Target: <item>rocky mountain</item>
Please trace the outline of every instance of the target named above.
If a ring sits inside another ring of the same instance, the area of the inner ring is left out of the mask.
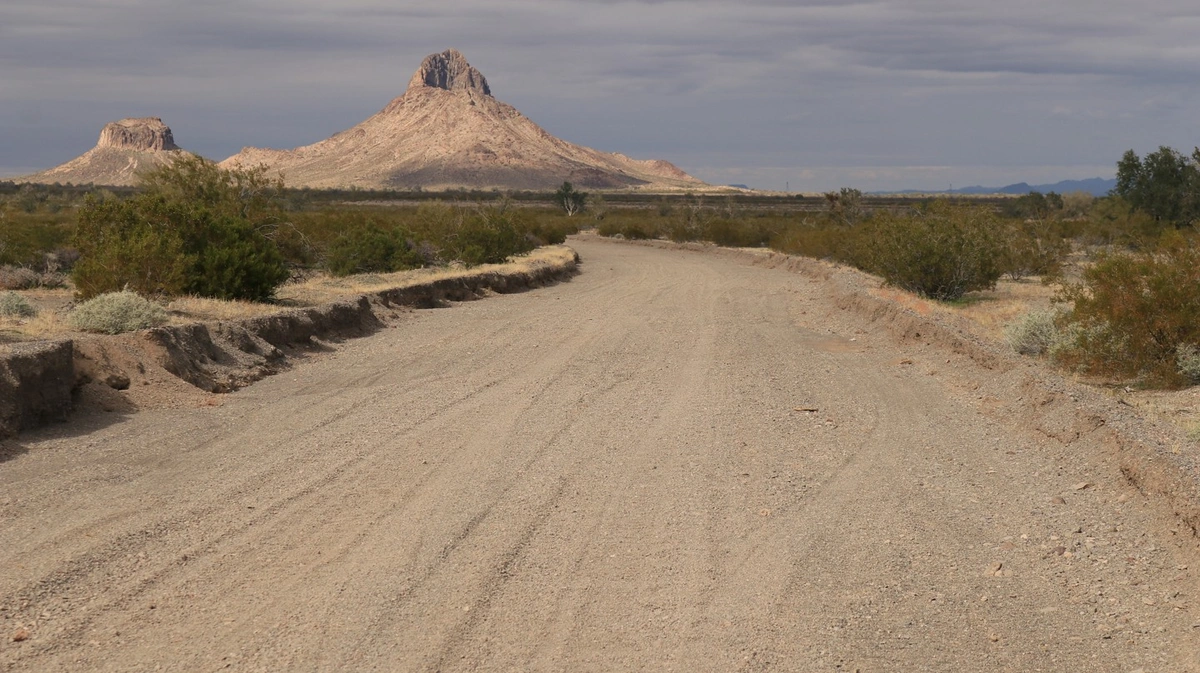
[[[511,106],[493,97],[486,78],[455,49],[425,57],[403,94],[364,122],[315,144],[291,150],[248,148],[221,163],[225,167],[263,165],[283,175],[288,186],[326,188],[350,187],[396,189],[496,188],[544,190],[556,188],[565,180],[584,188],[696,189],[707,185],[665,161],[641,161],[576,145],[554,137]]]
[[[171,129],[156,117],[124,119],[105,125],[101,131],[97,145],[86,153],[57,167],[32,175],[16,178],[15,182],[89,184],[123,186],[136,185],[139,172],[169,163],[173,158],[187,153],[175,144]]]

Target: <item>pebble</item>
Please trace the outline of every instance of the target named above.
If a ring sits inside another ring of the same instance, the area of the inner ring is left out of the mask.
[[[21,627],[16,630],[12,637],[12,642],[21,642],[29,639],[30,635],[31,635],[29,629],[25,627]]]

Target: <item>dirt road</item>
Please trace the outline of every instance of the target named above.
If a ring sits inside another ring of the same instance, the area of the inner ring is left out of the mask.
[[[0,669],[25,671],[261,670],[500,671],[1163,671],[1200,670],[1200,555],[1190,532],[1125,482],[1116,468],[1035,431],[1022,418],[994,411],[977,387],[992,373],[933,346],[903,347],[885,330],[832,305],[820,281],[714,255],[582,240],[583,275],[554,287],[412,314],[389,329],[224,398],[222,407],[92,416],[3,445],[0,490]]]

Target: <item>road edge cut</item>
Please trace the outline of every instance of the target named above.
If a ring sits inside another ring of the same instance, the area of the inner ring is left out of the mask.
[[[66,339],[13,344],[0,349],[0,439],[12,438],[24,431],[67,420],[85,386],[109,396],[138,382],[150,384],[149,369],[158,370],[208,393],[227,393],[288,368],[296,353],[323,347],[316,340],[357,338],[375,333],[403,310],[443,307],[449,302],[471,301],[495,294],[517,293],[567,280],[579,273],[580,255],[567,246],[561,246],[564,255],[520,269],[480,271],[373,292],[315,307],[284,310],[270,315],[242,319],[171,325],[117,335],[88,335]]]

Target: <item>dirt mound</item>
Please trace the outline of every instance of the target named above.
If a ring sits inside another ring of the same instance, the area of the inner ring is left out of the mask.
[[[708,186],[667,162],[659,160],[641,161],[572,144],[552,136],[513,107],[494,98],[485,77],[454,49],[426,57],[411,79],[406,92],[369,119],[326,140],[290,151],[248,148],[221,163],[226,167],[250,167],[263,164],[285,176],[289,185],[322,188],[396,188],[553,189],[566,180],[585,188],[697,189]]]
[[[176,157],[187,153],[175,143],[171,129],[156,117],[122,119],[104,126],[95,147],[79,157],[49,170],[14,179],[18,182],[89,184],[117,186],[130,186],[136,184],[138,173],[170,163]]]

